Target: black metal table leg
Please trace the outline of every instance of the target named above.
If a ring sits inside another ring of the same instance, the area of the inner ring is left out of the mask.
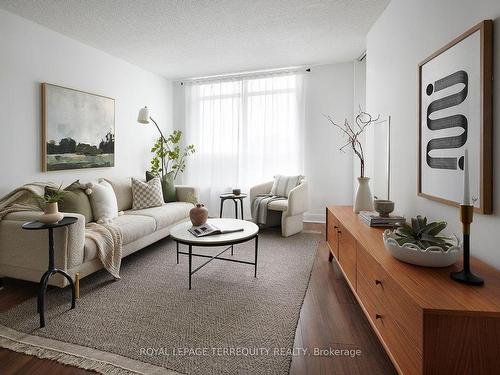
[[[220,207],[220,218],[222,218],[223,212],[223,205],[225,201],[226,200],[222,198],[221,200]]]
[[[177,260],[177,264],[179,264],[179,242],[176,242],[176,246]]]
[[[241,219],[244,220],[244,214],[243,203],[243,199],[240,199],[241,211]]]
[[[233,199],[233,202],[235,206],[235,218],[238,219],[238,207],[237,200]]]
[[[234,245],[231,245],[231,256],[235,255],[234,254]]]
[[[188,249],[189,255],[189,290],[191,290],[191,286],[192,270],[192,245],[189,245],[189,251]]]
[[[258,249],[258,233],[255,238],[255,266],[254,277],[258,276],[257,275],[257,267]]]

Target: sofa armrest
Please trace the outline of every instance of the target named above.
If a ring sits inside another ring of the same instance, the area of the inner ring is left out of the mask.
[[[301,184],[294,188],[289,192],[288,199],[288,209],[286,213],[289,216],[293,216],[297,215],[302,214],[307,211],[309,207],[308,194],[308,185],[307,181],[303,181]]]
[[[271,190],[273,185],[273,181],[267,181],[269,182],[262,183],[258,185],[256,185],[250,188],[250,206],[252,207],[257,195],[262,194],[269,194]]]
[[[175,186],[176,190],[176,197],[177,201],[193,203],[193,200],[197,202],[199,198],[198,195],[198,189],[194,187],[185,185],[177,185]]]
[[[40,211],[24,211],[7,214],[0,224],[0,267],[2,275],[32,281],[38,281],[40,277],[47,268],[48,264],[48,236],[46,230],[31,231],[23,230],[21,226],[24,222],[36,220],[43,213]],[[83,263],[85,235],[85,219],[83,215],[72,213],[65,213],[65,216],[73,216],[78,218],[77,222],[67,227],[58,228],[54,229],[54,250],[55,266],[60,269],[67,270]],[[54,277],[54,281],[50,280],[52,285],[64,286],[68,283],[59,277]]]

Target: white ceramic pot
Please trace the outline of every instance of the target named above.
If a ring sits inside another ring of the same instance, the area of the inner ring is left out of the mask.
[[[372,194],[370,190],[369,183],[370,177],[358,177],[358,187],[353,208],[353,210],[356,214],[362,211],[373,211],[373,198]]]
[[[384,242],[385,246],[391,255],[397,259],[404,262],[420,266],[431,267],[447,267],[457,262],[462,254],[462,249],[459,243],[445,251],[441,248],[436,246],[432,246],[424,250],[415,245],[410,243],[400,246],[395,239],[391,238],[391,230],[386,230],[383,235]]]
[[[46,224],[54,224],[60,221],[64,216],[63,214],[58,211],[58,203],[56,202],[54,203],[47,203],[44,210],[44,214],[43,214],[38,218],[38,222],[39,221]]]

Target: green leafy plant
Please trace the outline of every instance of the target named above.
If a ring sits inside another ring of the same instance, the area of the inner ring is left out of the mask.
[[[411,218],[411,225],[405,222],[397,224],[395,229],[390,236],[401,246],[408,243],[413,244],[424,250],[432,246],[439,247],[445,251],[451,247],[457,245],[458,241],[457,237],[446,237],[439,234],[447,227],[447,223],[445,221],[427,222],[427,218],[419,215],[417,217]]]
[[[63,201],[63,197],[66,192],[62,188],[62,183],[57,190],[49,189],[51,190],[46,191],[44,195],[36,195],[35,193],[35,198],[41,202],[43,204],[57,203],[58,202]]]
[[[170,173],[174,173],[174,181],[178,174],[184,172],[186,165],[186,158],[195,152],[195,148],[193,144],[188,145],[182,149],[180,145],[182,137],[182,132],[178,130],[174,130],[166,139],[162,137],[158,138],[151,149],[154,154],[154,156],[151,161],[150,172],[156,176],[163,176]]]

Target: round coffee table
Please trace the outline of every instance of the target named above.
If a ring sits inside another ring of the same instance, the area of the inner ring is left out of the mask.
[[[208,219],[208,223],[213,225],[222,230],[238,229],[242,227],[243,231],[221,234],[210,235],[202,237],[196,237],[187,230],[192,227],[191,221],[187,221],[179,224],[172,228],[169,235],[176,241],[177,253],[177,265],[179,262],[179,254],[188,255],[189,259],[189,289],[191,289],[191,279],[193,274],[215,259],[232,262],[254,265],[254,277],[257,276],[258,238],[259,229],[257,225],[251,222],[237,219],[221,219]],[[255,238],[255,253],[254,262],[219,257],[228,250],[231,250],[231,255],[233,255],[233,246],[251,240]],[[193,253],[192,249],[194,246],[205,247],[212,247],[225,246],[225,249],[213,256]],[[192,267],[192,256],[209,258],[208,260],[193,270]],[[183,252],[179,250],[179,244],[183,244],[188,246],[188,252]]]

